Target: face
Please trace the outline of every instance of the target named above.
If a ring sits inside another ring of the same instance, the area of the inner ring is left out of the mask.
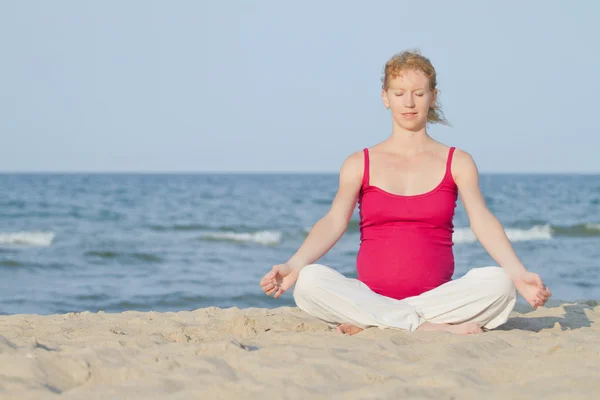
[[[406,130],[415,131],[421,130],[426,126],[428,111],[435,103],[435,97],[436,93],[432,92],[429,87],[429,81],[422,71],[409,70],[405,70],[398,76],[390,81],[388,89],[382,91],[382,96],[385,107],[391,110],[392,118],[397,125]]]

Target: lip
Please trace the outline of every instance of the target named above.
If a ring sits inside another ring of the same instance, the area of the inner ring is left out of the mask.
[[[406,118],[411,118],[417,115],[417,112],[410,112],[408,113],[401,113],[402,116]]]

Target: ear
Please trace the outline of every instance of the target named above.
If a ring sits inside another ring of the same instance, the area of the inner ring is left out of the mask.
[[[386,109],[388,109],[390,108],[389,101],[387,93],[387,91],[382,89],[382,100],[384,105]]]

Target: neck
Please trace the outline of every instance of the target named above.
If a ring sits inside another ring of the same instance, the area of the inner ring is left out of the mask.
[[[391,146],[399,152],[406,154],[414,154],[422,151],[431,143],[432,139],[428,134],[425,127],[416,131],[406,130],[395,124],[393,124],[392,134],[388,141]]]

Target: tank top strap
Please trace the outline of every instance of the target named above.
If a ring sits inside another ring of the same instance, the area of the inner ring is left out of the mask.
[[[451,168],[452,160],[455,148],[456,147],[450,147],[447,159],[446,168],[446,175],[451,174]]]
[[[369,185],[370,166],[369,157],[369,153],[367,148],[363,148],[364,158],[364,168],[363,173],[362,186],[364,187]]]

